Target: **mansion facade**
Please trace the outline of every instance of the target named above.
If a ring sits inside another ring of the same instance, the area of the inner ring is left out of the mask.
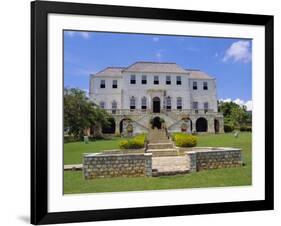
[[[218,112],[217,100],[216,79],[199,70],[185,69],[175,63],[141,62],[137,62],[127,67],[108,67],[101,71],[90,76],[90,85],[89,92],[90,100],[112,114],[115,120],[115,132],[124,134],[128,132],[139,133],[148,131],[154,118],[159,118],[165,122],[165,126],[169,132],[186,132],[191,133],[196,132],[223,133],[223,118],[222,114]]]

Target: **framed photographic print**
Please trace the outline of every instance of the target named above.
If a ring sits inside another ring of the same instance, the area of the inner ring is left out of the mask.
[[[31,3],[31,177],[31,224],[42,224],[157,217],[246,211],[273,210],[273,16],[166,9],[36,1]]]

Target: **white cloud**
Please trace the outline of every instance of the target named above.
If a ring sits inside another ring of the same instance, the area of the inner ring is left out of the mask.
[[[161,39],[158,37],[154,37],[152,38],[153,42],[157,42]]]
[[[88,32],[72,31],[67,31],[65,32],[67,36],[68,35],[69,37],[73,37],[78,35],[83,38],[85,39],[89,39],[90,37],[90,33]]]
[[[85,39],[89,39],[90,37],[90,33],[88,32],[79,32],[80,35]]]
[[[226,61],[232,60],[235,62],[240,62],[247,63],[252,60],[251,59],[250,41],[243,41],[239,40],[241,41],[234,42],[226,51],[224,56],[222,60],[224,62],[228,62]]]
[[[225,99],[221,99],[218,101],[227,102],[233,102],[241,106],[246,106],[246,109],[249,111],[253,110],[252,109],[252,100],[245,101],[238,98],[234,100],[230,99],[232,98],[227,98]]]
[[[155,55],[156,58],[160,61],[162,59],[162,55],[163,56],[161,52],[157,52]]]

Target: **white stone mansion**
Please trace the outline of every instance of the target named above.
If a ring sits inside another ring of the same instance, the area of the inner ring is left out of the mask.
[[[90,87],[89,94],[92,101],[113,114],[115,121],[115,133],[125,133],[129,131],[134,133],[147,132],[151,126],[151,122],[155,119],[160,118],[165,121],[165,126],[169,132],[183,131],[184,132],[198,132],[223,133],[223,117],[221,113],[218,113],[217,100],[216,79],[199,70],[185,69],[175,63],[141,62],[137,62],[127,67],[109,67],[97,73],[90,76]]]

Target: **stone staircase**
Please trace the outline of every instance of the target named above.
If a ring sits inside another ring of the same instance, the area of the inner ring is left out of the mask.
[[[178,156],[178,152],[173,143],[171,140],[169,140],[166,134],[165,130],[156,128],[154,129],[149,129],[148,140],[149,142],[147,146],[147,153],[152,153],[153,158],[154,157],[173,156]]]

